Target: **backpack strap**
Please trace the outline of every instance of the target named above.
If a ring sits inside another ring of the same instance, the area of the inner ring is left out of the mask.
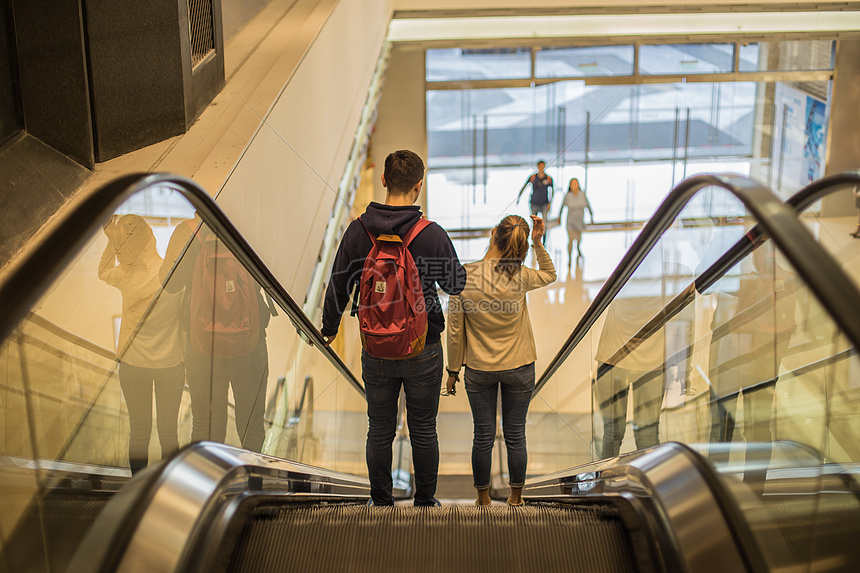
[[[424,218],[420,218],[409,230],[403,238],[404,248],[407,248],[411,243],[414,238],[422,231],[431,224],[431,221]]]

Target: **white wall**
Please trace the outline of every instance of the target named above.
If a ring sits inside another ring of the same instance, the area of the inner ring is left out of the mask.
[[[337,197],[336,191],[346,163],[372,74],[384,40],[391,12],[388,0],[340,0],[282,93],[266,117],[266,122],[253,139],[217,197],[217,202],[300,305],[303,301],[328,220]]]

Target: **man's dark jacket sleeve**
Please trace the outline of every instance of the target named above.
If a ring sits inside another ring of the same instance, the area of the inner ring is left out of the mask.
[[[334,261],[331,274],[324,301],[321,335],[326,336],[334,336],[338,333],[342,315],[347,308],[350,296],[361,275],[363,260],[357,260],[354,252],[356,243],[361,237],[356,235],[354,227],[350,226],[341,241]]]

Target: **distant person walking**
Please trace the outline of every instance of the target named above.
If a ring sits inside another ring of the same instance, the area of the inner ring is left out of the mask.
[[[540,216],[544,221],[548,221],[548,216],[551,200],[550,190],[553,188],[553,180],[549,175],[545,173],[545,162],[541,160],[537,162],[538,173],[531,174],[518,193],[517,202],[528,185],[532,184],[532,191],[530,199],[530,212],[532,216]],[[543,241],[545,245],[545,235]]]
[[[548,285],[556,280],[556,272],[549,255],[541,241],[545,233],[544,220],[533,216],[532,243],[539,266],[538,270],[522,266],[528,251],[529,228],[525,220],[517,215],[508,215],[493,230],[489,248],[483,259],[466,265],[467,277],[466,286],[462,293],[449,299],[449,326],[447,340],[449,362],[447,386],[448,394],[454,394],[461,368],[465,365],[465,385],[474,421],[472,460],[474,486],[477,491],[477,505],[489,505],[492,451],[495,434],[498,394],[501,390],[502,418],[508,461],[511,492],[507,503],[516,506],[523,504],[521,495],[526,475],[527,459],[525,427],[529,404],[535,389],[535,370],[536,348],[526,301],[526,292]]]
[[[586,208],[590,215],[592,224],[594,221],[594,216],[592,208],[585,193],[581,188],[577,178],[570,179],[568,191],[564,197],[563,208],[567,207],[567,225],[568,239],[569,267],[573,266],[573,244],[576,243],[577,259],[583,257],[581,249],[581,237],[585,227],[584,215]]]

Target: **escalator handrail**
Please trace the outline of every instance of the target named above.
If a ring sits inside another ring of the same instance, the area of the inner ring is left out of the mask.
[[[90,573],[138,571],[142,563],[154,571],[181,571],[186,566],[190,548],[204,534],[208,524],[205,518],[215,505],[230,495],[246,491],[259,491],[263,478],[278,484],[279,491],[288,492],[296,499],[306,496],[328,497],[331,501],[365,499],[369,496],[369,482],[366,478],[257,453],[219,443],[203,441],[190,444],[175,452],[170,458],[138,475],[109,502],[76,551],[69,570]],[[256,488],[251,485],[256,478],[259,482]]]
[[[83,197],[56,223],[26,246],[19,256],[9,264],[0,278],[0,341],[4,341],[25,317],[32,307],[78,253],[101,227],[103,221],[131,196],[153,186],[167,186],[179,192],[197,211],[202,219],[224,243],[255,279],[284,310],[295,326],[335,367],[342,376],[364,397],[365,390],[354,375],[336,353],[324,343],[322,335],[208,193],[189,178],[165,173],[153,174],[138,173],[121,177],[94,190]]]
[[[618,364],[626,356],[634,352],[644,341],[657,332],[675,316],[695,300],[695,293],[703,293],[723,277],[725,273],[762,244],[766,238],[757,224],[748,233],[729,249],[713,264],[699,275],[690,286],[678,295],[636,333],[603,365],[611,368],[611,364]],[[787,202],[799,213],[816,201],[846,184],[860,185],[860,173],[846,173],[832,176],[826,181],[818,181],[795,194]],[[733,323],[744,316],[765,301],[760,301],[743,312],[736,314],[733,318],[719,326],[713,333],[714,339],[718,337],[717,331],[727,327],[731,328]],[[754,313],[745,320],[752,320],[758,314]],[[603,375],[598,371],[597,378]]]
[[[792,195],[786,202],[790,205],[800,214],[819,200],[837,190],[843,186],[852,184],[856,186],[860,186],[860,172],[856,171],[850,171],[833,174],[814,181]]]
[[[860,292],[829,254],[817,243],[797,217],[792,205],[784,204],[767,188],[751,179],[736,175],[697,175],[684,180],[670,192],[655,212],[581,318],[569,337],[538,380],[533,396],[546,384],[607,308],[683,209],[701,188],[716,186],[727,190],[741,201],[757,220],[755,231],[748,234],[696,280],[697,291],[706,281],[711,284],[749,252],[761,236],[769,236],[803,279],[848,338],[856,346],[860,346],[860,318],[856,303],[860,298]],[[834,184],[834,175],[827,185],[815,186],[805,196],[805,202],[815,202],[807,198],[820,194],[822,189]]]
[[[579,483],[591,485],[591,495],[598,491],[604,494],[632,493],[634,489],[641,488],[656,505],[654,515],[663,525],[663,529],[671,534],[665,545],[675,546],[673,552],[684,561],[689,571],[699,570],[715,558],[734,560],[735,565],[743,564],[745,570],[751,573],[767,572],[767,566],[738,503],[725,486],[716,469],[688,445],[676,442],[667,442],[647,449],[528,479],[524,485],[523,497],[530,501],[555,500],[583,495],[579,492],[573,492],[571,486]],[[722,520],[710,521],[708,543],[703,547],[701,520],[721,515]],[[684,552],[691,546],[697,546],[700,551]],[[606,481],[617,479],[615,486],[607,486]],[[701,495],[705,489],[709,495]],[[741,570],[738,566],[730,570]]]

